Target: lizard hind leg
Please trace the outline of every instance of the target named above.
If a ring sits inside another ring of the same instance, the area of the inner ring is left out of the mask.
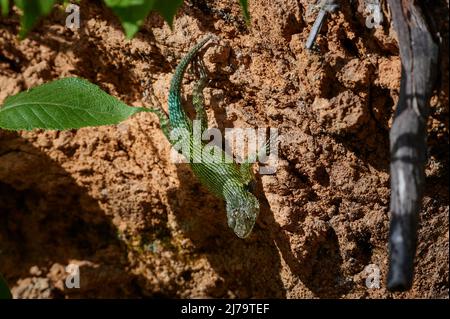
[[[205,65],[199,56],[196,56],[192,64],[194,72],[198,77],[198,81],[194,84],[193,92],[192,101],[196,114],[195,120],[199,120],[201,124],[202,132],[204,132],[207,128],[207,116],[204,105],[204,99],[203,90],[208,83],[208,77]]]
[[[145,111],[153,113],[158,117],[160,124],[161,129],[163,133],[169,141],[170,143],[171,139],[170,136],[171,128],[169,118],[168,116],[162,108],[156,107],[151,107],[149,108],[144,108]]]
[[[143,108],[146,112],[150,112],[155,114],[159,119],[161,130],[166,137],[170,142],[170,134],[171,128],[169,118],[166,112],[160,107],[149,107]],[[152,91],[151,83],[151,79],[147,79],[146,81],[142,81],[143,85],[144,85],[145,89],[143,93],[143,99],[144,103],[158,104],[154,95]]]

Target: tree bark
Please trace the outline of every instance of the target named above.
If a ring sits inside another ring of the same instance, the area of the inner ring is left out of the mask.
[[[396,110],[395,118],[390,133],[390,144],[391,160],[390,169],[391,185],[389,251],[389,269],[387,283],[388,289],[395,291],[409,290],[412,285],[417,236],[418,215],[421,207],[421,202],[425,179],[425,167],[427,160],[427,121],[429,110],[429,102],[436,81],[439,49],[427,24],[423,11],[417,1],[411,0],[388,0],[394,26],[398,38],[402,67],[400,95]]]

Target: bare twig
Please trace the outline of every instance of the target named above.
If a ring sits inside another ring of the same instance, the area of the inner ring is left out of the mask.
[[[306,42],[305,46],[307,49],[311,49],[316,39],[329,12],[334,12],[338,7],[337,0],[320,0],[318,4],[316,6],[320,8],[318,15],[312,27],[309,35]]]

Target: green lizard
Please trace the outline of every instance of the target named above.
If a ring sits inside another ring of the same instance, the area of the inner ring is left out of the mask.
[[[171,144],[179,146],[183,149],[188,149],[190,156],[188,160],[194,173],[205,186],[216,195],[225,200],[228,225],[238,237],[245,238],[251,233],[259,212],[259,203],[257,199],[249,190],[249,185],[254,178],[251,166],[256,158],[256,154],[248,157],[246,161],[240,164],[235,163],[222,149],[216,146],[208,147],[203,141],[195,144],[193,134],[193,123],[183,109],[181,101],[181,86],[183,77],[188,66],[194,60],[200,49],[214,36],[210,35],[195,45],[181,61],[178,65],[171,81],[168,100],[169,116],[159,109],[150,110],[158,115],[163,132]],[[203,102],[203,90],[208,82],[205,70],[200,66],[200,78],[193,89],[193,103],[196,113],[195,119],[201,123],[202,133],[207,127],[207,120]],[[176,131],[178,139],[174,137]],[[197,161],[192,159],[202,159]],[[218,157],[221,161],[217,162]]]

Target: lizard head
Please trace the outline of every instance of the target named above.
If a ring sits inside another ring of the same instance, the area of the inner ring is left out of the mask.
[[[240,193],[231,200],[227,200],[226,207],[228,224],[230,228],[232,228],[237,236],[241,238],[246,238],[251,232],[255,223],[257,217],[259,213],[259,203],[256,197],[252,194],[248,192]]]

